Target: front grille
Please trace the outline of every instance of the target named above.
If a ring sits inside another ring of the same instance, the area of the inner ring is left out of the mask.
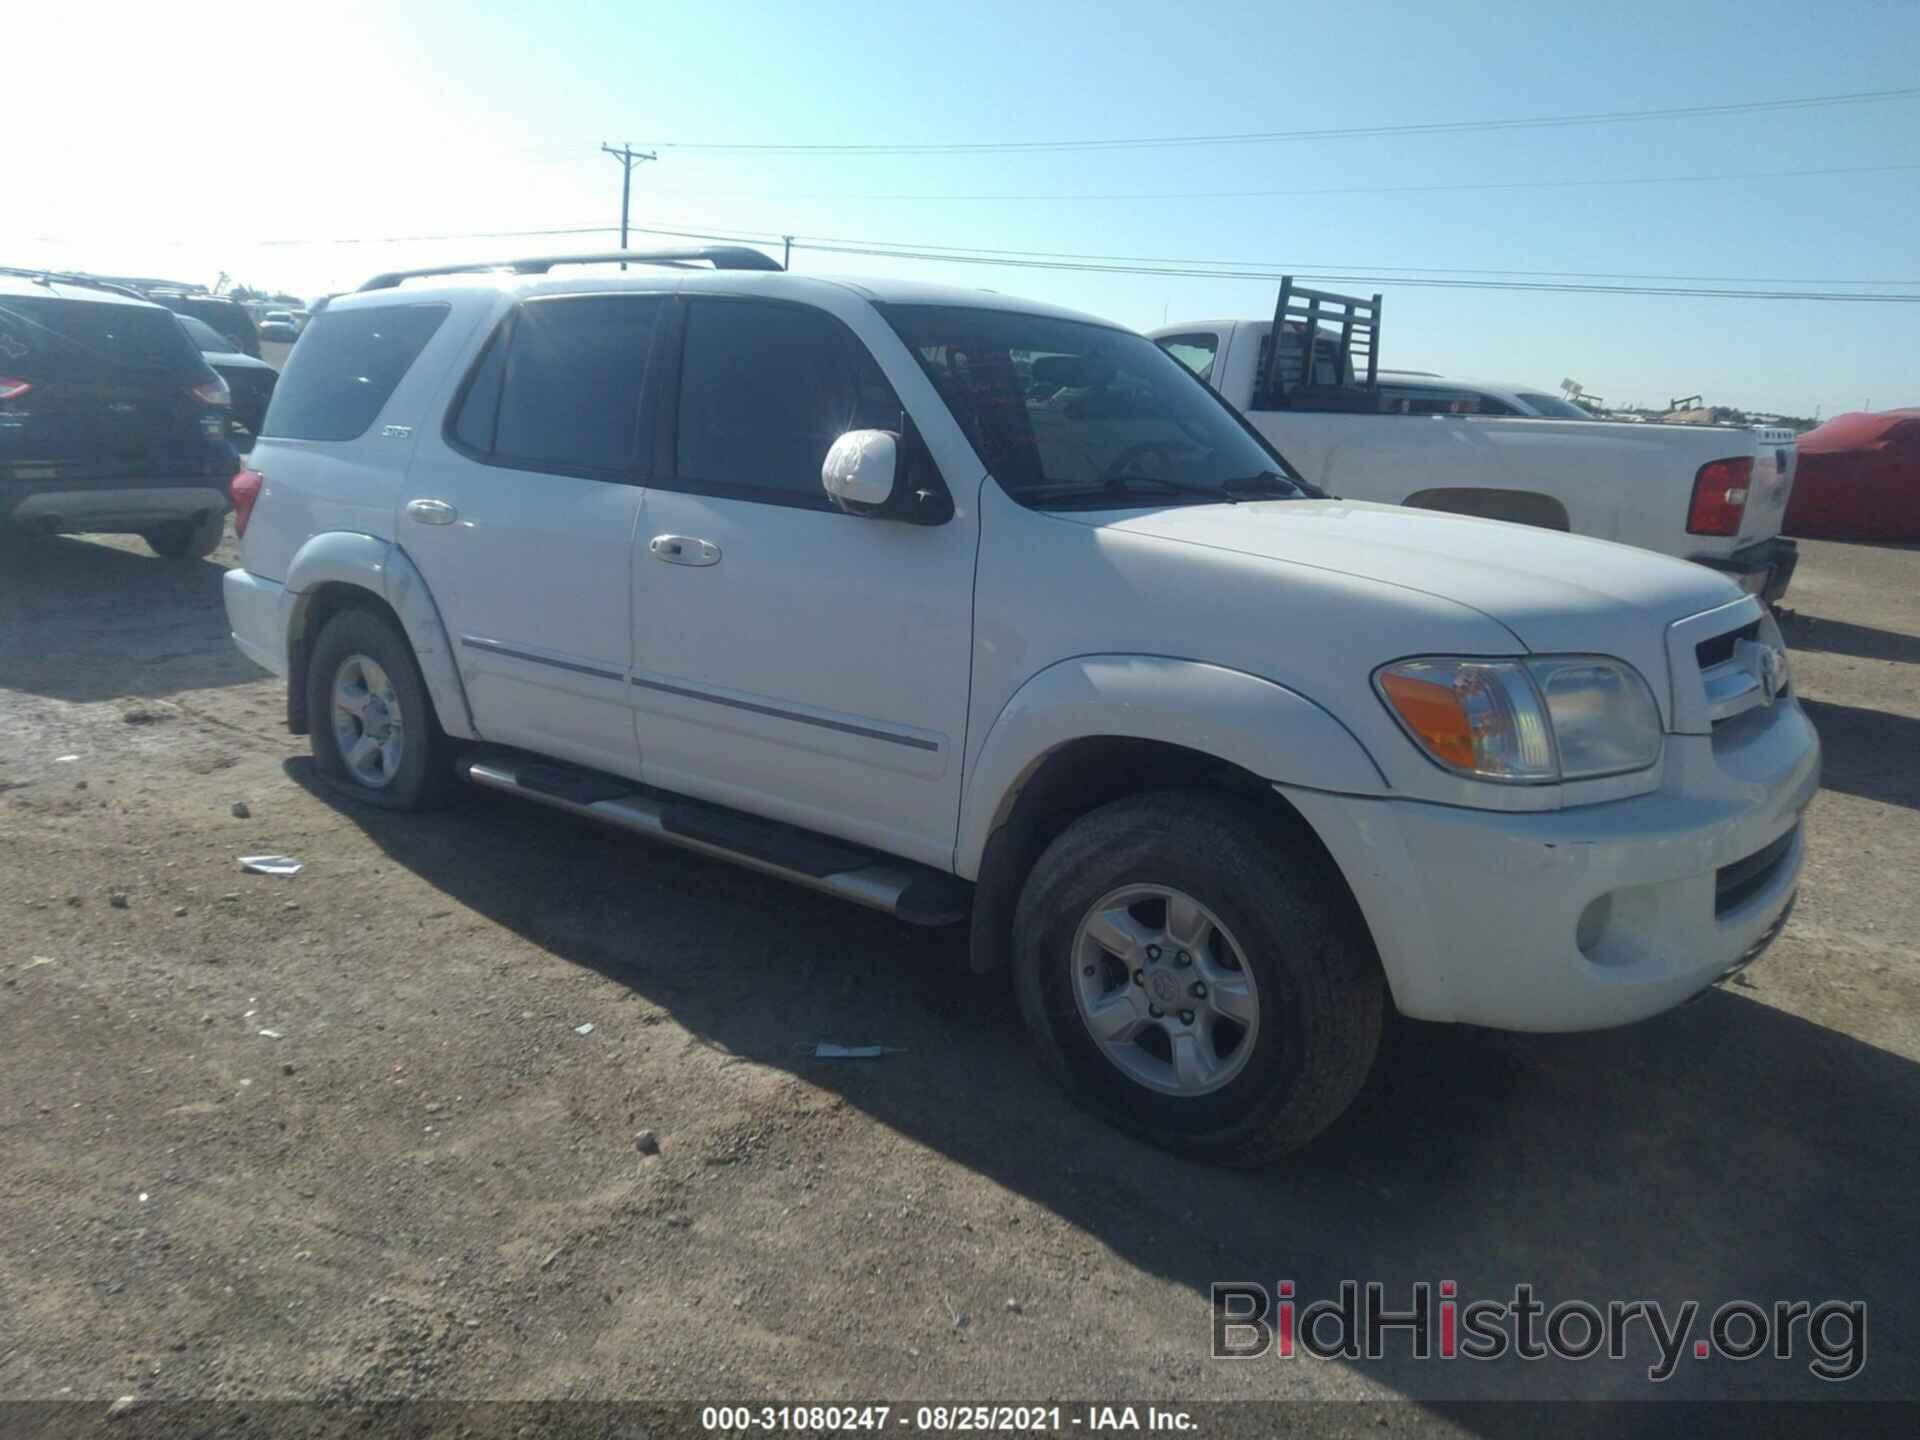
[[[1798,831],[1797,825],[1763,849],[1741,860],[1720,868],[1716,874],[1715,916],[1723,915],[1739,906],[1766,887],[1789,855]]]
[[[1732,659],[1735,654],[1737,643],[1742,640],[1758,640],[1760,633],[1760,621],[1756,620],[1743,627],[1699,642],[1694,649],[1700,671],[1705,672]]]

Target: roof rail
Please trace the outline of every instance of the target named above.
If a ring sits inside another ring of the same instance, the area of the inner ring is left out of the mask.
[[[0,266],[0,274],[24,278],[47,284],[59,284],[104,290],[128,298],[145,301],[146,297],[138,291],[118,282],[82,273],[8,266]]]
[[[405,280],[443,275],[505,271],[517,275],[541,275],[558,265],[579,265],[621,262],[682,267],[702,260],[718,270],[782,271],[782,264],[760,251],[742,246],[706,246],[645,251],[604,251],[487,262],[477,262],[386,272],[374,276],[357,288],[362,292],[396,287]]]

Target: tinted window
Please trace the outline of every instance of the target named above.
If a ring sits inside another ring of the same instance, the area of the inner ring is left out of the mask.
[[[232,342],[201,321],[189,316],[180,315],[175,318],[196,346],[203,352],[231,353]]]
[[[902,406],[873,358],[853,335],[824,313],[801,306],[748,301],[696,300],[690,303],[684,345],[677,441],[678,475],[690,488],[715,489],[781,502],[831,507],[821,486],[821,469],[827,450],[840,435],[852,429],[901,430]]]
[[[444,303],[330,311],[315,320],[291,352],[262,426],[262,435],[285,438],[332,441],[356,439],[370,427],[400,381],[449,312]]]
[[[640,401],[650,347],[663,296],[602,295],[530,301],[516,313],[507,337],[507,354],[493,448],[496,458],[529,468],[620,470],[632,466],[636,457]]]
[[[997,482],[1018,501],[1035,506],[1110,507],[1217,502],[1256,494],[1286,496],[1306,493],[1284,474],[1284,463],[1210,390],[1156,345],[1139,335],[1095,324],[985,308],[884,305],[879,308],[915,355]]]
[[[466,386],[452,429],[452,439],[459,446],[484,457],[492,450],[508,342],[508,326],[503,325],[490,339],[480,363]]]
[[[218,333],[232,341],[229,350],[259,356],[257,329],[250,313],[236,302],[211,297],[155,296],[156,302],[180,314],[192,316],[208,324]]]
[[[1389,414],[1429,415],[1494,413],[1487,410],[1481,396],[1464,392],[1434,389],[1382,387],[1382,409]]]
[[[0,372],[31,381],[79,381],[103,378],[181,378],[192,384],[206,377],[206,365],[171,313],[157,307],[45,296],[0,296]]]
[[[1163,350],[1204,380],[1210,381],[1218,343],[1216,335],[1202,333],[1162,338],[1157,342]]]

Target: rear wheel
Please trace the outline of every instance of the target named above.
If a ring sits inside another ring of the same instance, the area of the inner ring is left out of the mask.
[[[417,661],[403,632],[389,618],[366,609],[348,609],[327,620],[312,648],[306,675],[311,745],[318,770],[336,788],[366,803],[390,809],[415,811],[443,803],[453,787],[450,744],[438,725]]]
[[[219,545],[224,537],[225,515],[220,512],[213,512],[199,517],[166,522],[142,532],[142,537],[157,554],[173,559],[199,559],[210,555]]]
[[[1024,889],[1015,917],[1014,973],[1024,1016],[1048,1063],[1073,1094],[1114,1122],[1169,1149],[1230,1165],[1263,1165],[1308,1142],[1347,1108],[1367,1076],[1378,1048],[1385,1007],[1384,985],[1371,939],[1321,852],[1273,825],[1273,816],[1241,798],[1211,791],[1166,791],[1115,802],[1077,821],[1043,853]]]

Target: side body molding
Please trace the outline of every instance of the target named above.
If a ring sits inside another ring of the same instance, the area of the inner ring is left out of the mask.
[[[395,612],[413,648],[442,728],[457,739],[478,739],[454,651],[438,609],[420,573],[402,549],[388,541],[360,533],[330,532],[311,537],[294,555],[287,574],[289,654],[305,629],[310,604],[319,588],[331,582],[352,585],[382,597]]]
[[[1355,736],[1322,706],[1285,687],[1247,673],[1197,661],[1145,655],[1101,654],[1063,659],[1028,679],[1009,699],[978,746],[963,793],[954,868],[962,878],[977,879],[985,846],[1024,780],[1049,752],[1072,740],[1109,736],[1170,742],[1231,762],[1265,779],[1322,790],[1377,796],[1389,793],[1385,778]]]

